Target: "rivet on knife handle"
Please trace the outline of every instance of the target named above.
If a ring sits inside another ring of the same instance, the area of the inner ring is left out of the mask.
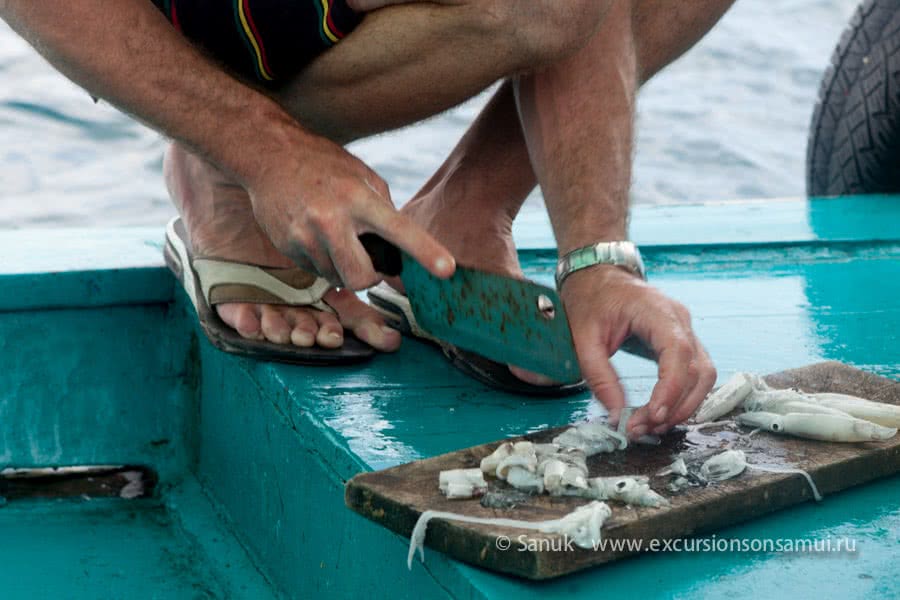
[[[395,246],[386,240],[374,233],[365,233],[359,236],[360,241],[370,257],[376,271],[387,276],[397,276],[401,274],[402,270],[402,258],[401,251]]]

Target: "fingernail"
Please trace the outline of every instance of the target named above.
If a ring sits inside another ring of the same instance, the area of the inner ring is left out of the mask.
[[[443,257],[439,257],[435,262],[435,270],[442,272],[448,272],[451,268],[451,262]]]
[[[631,433],[632,437],[640,437],[647,434],[648,429],[646,425],[640,424],[633,428]]]
[[[669,429],[668,425],[660,425],[653,429],[653,433],[656,435],[661,435],[667,432]]]
[[[665,422],[666,418],[668,415],[669,410],[666,405],[662,405],[656,409],[654,415],[654,419],[657,423],[661,423]]]
[[[619,424],[621,417],[621,409],[613,409],[609,411],[608,420],[609,424],[615,427]]]

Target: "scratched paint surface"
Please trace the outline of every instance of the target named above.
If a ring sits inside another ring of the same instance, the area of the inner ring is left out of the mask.
[[[563,305],[555,290],[551,287],[530,282],[512,281],[504,277],[467,268],[458,268],[451,278],[444,280],[436,278],[405,254],[402,279],[412,310],[420,326],[435,337],[499,362],[509,361],[523,368],[543,374],[557,381],[566,382],[579,381],[581,377]]]

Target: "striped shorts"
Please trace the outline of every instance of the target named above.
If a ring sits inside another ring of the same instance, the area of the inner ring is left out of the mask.
[[[357,26],[363,17],[347,7],[345,0],[152,0],[176,29],[238,75],[254,80],[267,87],[274,88],[288,80],[319,54],[339,41]]]

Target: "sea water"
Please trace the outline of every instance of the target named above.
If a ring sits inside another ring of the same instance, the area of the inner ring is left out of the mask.
[[[645,86],[639,98],[632,196],[635,203],[678,203],[804,195],[805,151],[808,127],[821,77],[839,36],[857,4],[857,0],[740,0],[700,44]],[[104,103],[95,104],[88,94],[57,73],[27,44],[0,21],[0,228],[63,226],[161,225],[173,212],[160,176],[164,139]],[[410,197],[437,167],[487,100],[484,94],[444,114],[412,127],[355,143],[349,148],[388,181],[397,204]],[[524,211],[543,210],[540,195],[536,192],[526,204]]]

